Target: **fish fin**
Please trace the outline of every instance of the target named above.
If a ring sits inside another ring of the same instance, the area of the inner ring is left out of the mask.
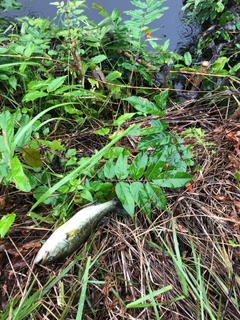
[[[66,234],[66,239],[68,239],[76,235],[79,231],[78,229],[75,229],[67,233]]]

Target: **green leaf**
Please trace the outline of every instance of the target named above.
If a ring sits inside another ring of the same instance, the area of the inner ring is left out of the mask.
[[[13,157],[14,151],[13,139],[14,135],[14,118],[12,114],[11,115],[9,111],[5,111],[0,114],[0,127],[2,130],[2,136],[0,136],[0,150],[6,162],[7,164],[12,157]]]
[[[32,187],[27,176],[24,173],[22,165],[19,160],[16,156],[11,160],[10,164],[11,168],[11,177],[12,181],[16,184],[16,188],[25,192],[29,192],[32,188]]]
[[[224,57],[219,57],[213,64],[211,68],[212,72],[217,73],[218,73],[223,70],[225,65],[229,60],[229,58],[222,56]]]
[[[162,110],[157,106],[153,103],[148,100],[148,99],[136,96],[132,96],[124,99],[124,100],[128,101],[135,109],[142,112],[146,114],[158,115],[161,116],[162,114]]]
[[[142,138],[137,147],[137,149],[147,149],[151,146],[152,147],[156,147],[171,143],[171,136],[169,133],[165,132],[161,132],[157,134],[153,134]]]
[[[185,52],[184,57],[184,61],[187,66],[190,66],[192,63],[192,57],[190,53],[191,52]]]
[[[4,237],[10,228],[16,217],[16,214],[14,213],[9,214],[5,215],[1,218],[0,223],[0,237],[3,238],[4,238]]]
[[[23,97],[22,101],[25,102],[33,101],[39,98],[44,97],[48,95],[48,93],[43,92],[39,91],[36,91],[28,93]]]
[[[107,160],[104,166],[104,174],[106,178],[111,179],[115,176],[115,162],[114,164],[113,159],[108,159],[110,160]]]
[[[119,119],[114,120],[113,125],[117,126],[122,124],[123,123],[127,120],[133,117],[136,113],[126,113],[122,115],[118,118]]]
[[[130,191],[130,187],[128,183],[124,182],[120,181],[122,182],[117,183],[116,188],[115,188],[117,196],[120,200],[124,208],[129,214],[132,218],[133,220],[134,216],[134,212],[135,206],[134,200]]]
[[[175,170],[171,170],[173,171],[167,171],[160,174],[158,179],[152,181],[157,185],[162,187],[175,188],[181,187],[183,186],[188,182],[192,180],[192,175],[189,174],[185,172],[179,172]]]
[[[109,128],[101,128],[101,129],[93,131],[94,134],[104,136],[108,134],[110,130]]]
[[[100,14],[105,17],[109,17],[110,16],[108,12],[102,7],[104,6],[101,6],[95,3],[93,3],[92,6],[92,8],[96,9],[100,11],[99,14]]]
[[[110,72],[105,78],[105,80],[110,81],[110,82],[116,79],[121,78],[122,75],[123,74],[117,71],[112,71],[114,72]]]
[[[141,178],[145,170],[146,166],[148,162],[148,157],[147,152],[141,151],[134,159],[131,164],[129,168],[129,173],[132,179],[137,179]]]
[[[135,182],[133,182],[130,186],[130,190],[134,200],[140,209],[150,217],[151,213],[151,209],[152,207],[151,202],[149,196],[145,187],[141,182],[137,181]]]
[[[27,57],[27,58],[31,57],[32,54],[34,49],[34,44],[35,43],[31,42],[29,44],[28,42],[26,49],[25,48],[24,53],[25,57]]]
[[[126,154],[127,151],[129,156],[130,152],[125,149],[125,152],[124,149],[124,148],[116,146],[117,147],[113,147],[108,150],[104,155],[104,158],[110,159],[111,158],[115,158],[119,157],[121,153],[124,151]]]
[[[125,148],[122,153],[119,156],[116,162],[115,167],[115,175],[116,175],[118,179],[125,179],[128,175],[128,166],[129,168],[128,161],[128,154],[129,154],[127,150]]]
[[[105,55],[100,55],[96,56],[90,59],[88,62],[89,65],[94,64],[98,64],[107,59],[107,56]]]
[[[156,179],[162,171],[163,168],[166,163],[166,161],[162,161],[161,158],[161,152],[153,152],[150,156],[149,158],[148,167],[145,174],[146,178],[146,179],[153,180],[151,179]]]
[[[167,107],[167,103],[169,94],[169,90],[164,90],[164,91],[154,97],[155,102],[160,106],[162,110],[166,109]]]
[[[146,184],[146,189],[149,196],[149,198],[153,204],[155,204],[158,208],[165,209],[166,207],[166,197],[164,193],[161,188],[153,183],[149,182],[147,183]]]
[[[67,75],[65,76],[59,77],[53,80],[49,83],[47,87],[47,91],[48,93],[52,92],[56,90],[61,86],[62,86],[62,85],[67,77]]]
[[[26,163],[30,166],[35,168],[36,167],[42,167],[43,165],[43,163],[40,156],[40,151],[33,148],[23,148],[22,156]]]
[[[239,171],[238,172],[237,171],[235,175],[237,179],[239,182],[240,180],[240,171]]]

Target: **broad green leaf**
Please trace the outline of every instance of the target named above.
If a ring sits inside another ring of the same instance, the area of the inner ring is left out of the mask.
[[[185,172],[179,172],[175,170],[171,171],[168,171],[164,172],[159,175],[158,179],[152,181],[157,185],[162,187],[175,188],[181,187],[183,186],[188,182],[192,180],[192,175],[189,174]]]
[[[158,115],[161,116],[162,114],[162,110],[157,106],[153,103],[148,100],[148,99],[141,97],[136,96],[132,96],[124,99],[124,100],[128,101],[135,109],[142,112],[146,114]]]
[[[130,191],[130,187],[128,183],[124,182],[120,181],[122,182],[117,183],[115,190],[118,198],[120,199],[124,208],[129,214],[132,218],[133,220],[134,218],[135,205],[134,200]]]
[[[128,174],[128,166],[129,168],[128,161],[128,154],[129,154],[127,150],[125,148],[122,153],[119,156],[116,162],[115,167],[115,175],[116,175],[118,179],[123,179],[127,178]]]
[[[106,81],[110,81],[110,82],[116,79],[121,78],[122,74],[121,73],[117,71],[112,71],[114,72],[110,72],[105,78]]]
[[[11,87],[16,90],[17,84],[17,78],[14,76],[10,76],[12,77],[9,77],[8,81]]]
[[[122,124],[123,123],[127,120],[133,117],[136,113],[126,113],[122,115],[118,118],[119,119],[114,120],[113,125],[117,126]]]
[[[33,148],[23,148],[22,156],[26,163],[30,166],[35,168],[36,167],[42,167],[43,165],[43,163],[40,156],[40,151]]]
[[[56,140],[52,140],[54,141],[51,141],[50,145],[49,145],[52,151],[53,150],[60,150],[64,151],[65,149],[62,145],[60,141]]]
[[[157,206],[158,208],[165,209],[166,207],[166,197],[164,193],[161,188],[157,185],[153,184],[155,183],[148,182],[147,184],[146,182],[146,189],[149,196],[149,198],[153,204]]]
[[[25,192],[29,192],[32,188],[32,187],[27,176],[25,174],[23,170],[22,164],[20,162],[17,156],[16,156],[11,160],[10,164],[11,168],[11,180],[16,184],[16,188]]]
[[[108,159],[110,160],[107,160],[104,166],[104,174],[106,178],[111,179],[115,176],[115,162],[114,164],[113,159]]]
[[[192,63],[192,57],[190,53],[191,52],[185,52],[184,57],[184,61],[187,66],[190,66]]]
[[[5,215],[1,218],[0,223],[0,237],[3,238],[4,238],[4,237],[10,228],[16,217],[16,214],[14,213],[9,214]]]
[[[135,202],[141,210],[145,213],[150,217],[151,215],[151,209],[152,207],[151,202],[149,196],[145,187],[141,182],[137,181],[130,184],[130,190],[132,195]]]
[[[165,161],[161,161],[161,153],[159,152],[153,152],[150,156],[149,158],[148,167],[145,174],[146,179],[150,180],[158,178],[159,174],[161,173],[163,168],[166,163]]]
[[[107,59],[107,56],[105,55],[100,55],[96,56],[90,59],[88,62],[89,65],[94,64],[98,64]]]
[[[39,91],[36,91],[28,93],[25,95],[24,96],[22,100],[23,102],[27,102],[36,100],[36,99],[44,97],[48,95],[48,93]]]
[[[160,106],[161,110],[165,110],[167,107],[167,103],[169,94],[169,90],[165,90],[163,91],[159,94],[154,97],[155,102]]]
[[[108,134],[110,130],[109,128],[101,128],[101,129],[93,131],[94,134],[104,136]]]
[[[18,130],[15,136],[15,138],[20,136],[20,138],[17,143],[16,145],[19,147],[21,147],[25,145],[30,143],[31,139],[32,130],[32,126],[28,126],[27,128],[27,123],[25,124],[23,124]],[[15,139],[13,140],[15,141],[17,139]],[[23,135],[22,133],[23,131]]]
[[[9,111],[5,111],[0,114],[0,127],[2,130],[2,136],[0,136],[0,151],[1,151],[6,162],[7,162],[13,157],[14,151],[13,141],[14,133],[14,118],[12,114],[11,115]]]
[[[161,132],[157,134],[153,134],[142,138],[137,147],[137,149],[147,149],[151,146],[152,147],[156,147],[171,143],[171,136],[169,133],[165,132]]]
[[[217,73],[223,70],[225,65],[229,60],[229,58],[222,56],[223,57],[219,57],[213,64],[211,68],[212,72]]]
[[[34,49],[34,44],[35,43],[31,42],[29,43],[28,43],[25,50],[24,51],[24,56],[28,58],[31,57],[32,54]]]
[[[119,157],[119,155],[123,152],[124,148],[116,146],[115,146],[111,148],[104,154],[104,158],[110,159],[111,158],[115,158]],[[124,152],[126,153],[127,152],[126,148]],[[128,156],[130,153],[131,152],[128,152]]]
[[[141,178],[144,172],[148,161],[148,157],[147,152],[141,151],[133,160],[129,168],[129,173],[132,179],[137,179]]]
[[[88,191],[90,190],[84,189],[81,191],[81,196],[82,198],[87,200],[91,202],[93,201],[93,198],[90,192]]]
[[[240,181],[240,171],[239,171],[235,173],[235,175],[238,181]]]
[[[63,77],[59,77],[53,80],[49,83],[47,87],[47,91],[48,93],[52,92],[56,90],[61,86],[62,86],[62,85],[67,77],[68,76],[61,76]]]

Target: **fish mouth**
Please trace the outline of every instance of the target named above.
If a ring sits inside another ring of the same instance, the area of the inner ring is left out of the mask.
[[[34,264],[37,264],[46,262],[48,259],[48,257],[49,251],[46,250],[42,251],[40,250],[34,260]]]

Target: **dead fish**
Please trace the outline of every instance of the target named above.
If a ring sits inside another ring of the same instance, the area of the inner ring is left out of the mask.
[[[79,211],[68,221],[61,226],[48,238],[39,251],[35,258],[34,263],[42,263],[42,264],[60,259],[70,255],[72,253],[82,244],[86,241],[92,232],[97,226],[100,220],[108,213],[115,210],[119,213],[128,214],[123,208],[121,203],[117,197],[116,197],[110,201],[103,203],[95,202]]]

